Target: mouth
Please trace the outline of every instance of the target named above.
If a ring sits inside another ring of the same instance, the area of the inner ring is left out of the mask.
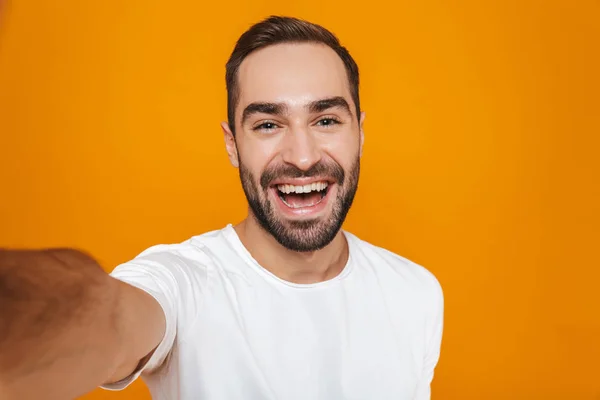
[[[332,182],[325,180],[321,180],[308,183],[300,182],[278,182],[272,185],[270,189],[273,193],[277,205],[281,212],[291,218],[315,218],[322,214],[326,210],[331,191],[336,185]]]
[[[283,203],[286,206],[293,209],[298,209],[310,207],[313,207],[321,203],[326,197],[331,185],[326,181],[320,181],[302,185],[280,184],[276,185],[276,193]]]

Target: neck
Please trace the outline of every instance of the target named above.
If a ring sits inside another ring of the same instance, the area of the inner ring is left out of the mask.
[[[321,282],[331,279],[340,274],[347,262],[349,255],[348,244],[341,230],[327,246],[320,250],[309,252],[298,252],[287,249],[277,242],[274,237],[263,229],[254,218],[250,216],[234,227],[241,241],[252,256],[261,266],[278,277],[289,282],[301,284],[307,284]]]

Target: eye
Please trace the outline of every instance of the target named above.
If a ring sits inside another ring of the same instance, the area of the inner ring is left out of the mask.
[[[338,119],[331,117],[327,117],[320,119],[317,123],[318,126],[329,127],[331,126],[340,124],[340,122]]]
[[[280,127],[277,124],[271,121],[266,121],[258,125],[253,128],[254,131],[260,131],[269,133]]]

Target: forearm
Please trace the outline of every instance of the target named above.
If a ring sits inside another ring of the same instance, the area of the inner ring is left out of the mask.
[[[71,250],[31,251],[0,251],[0,392],[4,391],[14,398],[40,398],[55,399],[72,398],[94,388],[110,376],[118,364],[119,349],[116,307],[118,287],[93,259],[82,253]]]

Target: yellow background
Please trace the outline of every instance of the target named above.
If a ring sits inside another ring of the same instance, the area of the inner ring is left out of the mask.
[[[147,1],[16,0],[4,2],[0,30],[0,246],[74,246],[90,250],[108,270],[154,244],[175,242],[244,218],[246,205],[235,170],[227,164],[219,122],[225,118],[224,64],[237,37],[252,23],[270,14],[289,14],[321,23],[335,32],[352,52],[361,68],[363,109],[367,112],[365,152],[359,195],[345,227],[361,237],[410,258],[434,272],[444,287],[446,298],[446,326],[441,359],[433,385],[433,399],[600,399],[600,164],[600,3],[596,1],[365,1]],[[84,399],[149,399],[144,383],[138,382],[119,395],[97,390]]]

